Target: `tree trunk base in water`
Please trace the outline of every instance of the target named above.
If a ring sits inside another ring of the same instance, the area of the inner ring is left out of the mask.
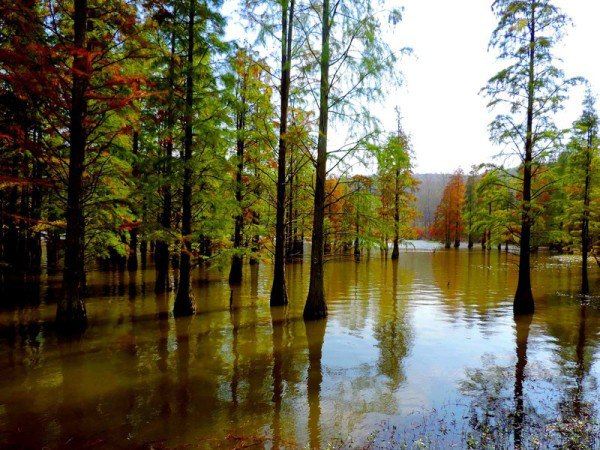
[[[83,331],[87,326],[87,316],[85,306],[82,299],[78,298],[79,299],[72,299],[64,304],[60,301],[57,308],[56,320],[57,330],[62,333],[75,333]]]
[[[182,293],[178,292],[176,296],[174,305],[173,312],[174,317],[184,317],[193,315],[195,312],[195,308],[193,296],[189,293]]]
[[[520,315],[533,314],[535,309],[533,296],[532,294],[531,287],[525,288],[518,287],[515,294],[513,306],[513,311],[515,315]]]
[[[399,248],[396,246],[394,246],[391,256],[391,259],[394,260],[398,260],[399,258]]]
[[[288,304],[287,290],[286,287],[285,280],[280,279],[276,276],[273,281],[273,283],[270,295],[270,306],[283,306]]]
[[[327,306],[322,292],[318,293],[313,292],[309,292],[306,304],[304,309],[303,316],[304,320],[316,320],[321,319],[327,317]]]
[[[229,276],[229,285],[240,285],[242,282],[242,277],[243,261],[241,257],[236,255],[232,257],[231,266]]]

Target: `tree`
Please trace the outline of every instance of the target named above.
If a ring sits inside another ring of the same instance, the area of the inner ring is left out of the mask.
[[[474,245],[475,217],[476,205],[476,181],[475,169],[468,174],[465,190],[465,198],[463,214],[465,225],[465,233],[467,237],[468,248],[472,249]]]
[[[465,186],[462,171],[458,170],[453,175],[448,182],[444,190],[442,197],[436,211],[434,222],[430,230],[430,235],[440,240],[444,243],[446,248],[450,248],[453,241],[455,249],[459,247],[464,228],[462,215],[465,198]]]
[[[318,42],[312,42],[315,38],[311,32],[310,19],[301,21],[303,35],[311,49],[320,48],[320,53],[310,52],[311,60],[305,67],[307,76],[312,67],[317,67],[319,72],[319,84],[317,93],[319,111],[314,198],[310,276],[309,289],[303,315],[306,320],[323,318],[328,314],[324,293],[324,224],[327,195],[325,187],[327,176],[327,162],[332,153],[328,148],[328,130],[330,114],[337,119],[355,120],[359,123],[370,123],[361,110],[357,112],[354,101],[359,98],[376,98],[381,92],[381,82],[385,75],[392,73],[395,57],[379,33],[380,23],[370,1],[338,1],[332,6],[330,0],[323,0],[307,11],[318,11],[316,23],[320,23],[321,34]],[[352,150],[363,146],[364,137],[360,137],[355,144],[345,148],[334,167],[338,166]],[[399,14],[395,10],[390,19],[399,20]]]
[[[184,128],[184,144],[182,161],[184,166],[182,202],[182,217],[181,232],[182,238],[179,268],[179,282],[173,310],[175,316],[183,316],[192,315],[195,309],[193,297],[191,291],[191,250],[192,218],[192,165],[193,125],[194,83],[194,57],[195,49],[194,45],[195,35],[194,27],[196,12],[196,0],[189,0],[189,8],[187,50],[186,81]]]
[[[393,237],[392,261],[399,258],[399,242],[403,235],[401,231],[401,218],[408,222],[405,226],[411,227],[414,214],[405,214],[410,212],[409,207],[413,200],[413,194],[418,184],[412,174],[411,150],[409,138],[403,131],[398,116],[398,129],[395,136],[390,136],[384,147],[375,149],[378,167],[378,177],[383,205],[390,205],[383,208],[382,214],[391,220],[391,233]]]
[[[517,156],[521,166],[521,217],[519,271],[519,278],[514,300],[514,310],[516,314],[525,314],[534,312],[534,301],[531,286],[530,263],[531,230],[533,223],[532,202],[544,192],[544,186],[532,192],[532,182],[555,145],[559,133],[552,121],[554,114],[562,108],[567,89],[575,80],[565,80],[563,72],[554,65],[553,47],[560,38],[568,19],[551,1],[527,0],[495,0],[492,8],[498,19],[498,24],[492,35],[490,45],[499,50],[499,59],[507,62],[508,66],[491,78],[484,90],[490,100],[489,108],[505,108],[497,116],[490,126],[492,138],[495,142],[509,147],[512,154]]]
[[[85,252],[120,234],[119,227],[130,218],[124,203],[127,192],[123,178],[127,168],[124,148],[130,148],[131,135],[127,118],[134,100],[140,95],[141,77],[130,72],[124,61],[132,61],[142,56],[144,43],[136,8],[122,1],[102,2],[83,0],[54,2],[52,8],[31,8],[37,13],[24,16],[30,21],[27,41],[33,46],[18,58],[13,58],[14,52],[24,50],[19,39],[3,47],[3,59],[9,62],[4,67],[3,79],[11,82],[11,89],[26,101],[37,106],[37,145],[33,153],[53,182],[52,199],[57,201],[48,211],[47,229],[53,229],[59,225],[66,226],[65,257],[63,275],[64,295],[58,299],[56,320],[60,330],[82,329],[87,321],[84,297],[86,257],[95,251]],[[18,71],[25,75],[28,85],[15,83]],[[17,2],[15,6],[18,15],[29,3]],[[65,221],[60,220],[63,212]]]
[[[568,194],[570,198],[567,220],[578,232],[580,241],[582,262],[581,271],[581,291],[583,295],[589,295],[588,257],[594,244],[590,230],[590,223],[593,219],[591,206],[594,200],[595,188],[597,184],[596,168],[598,163],[598,150],[599,146],[598,131],[598,118],[595,108],[593,95],[588,91],[585,98],[581,117],[573,124],[572,137],[567,150],[568,165],[567,182]]]
[[[238,50],[233,62],[235,99],[233,100],[234,106],[236,129],[235,179],[234,184],[235,200],[237,208],[233,239],[233,252],[229,280],[229,284],[241,284],[244,252],[244,231],[248,217],[255,217],[251,207],[258,201],[257,196],[252,196],[252,174],[248,172],[248,165],[255,165],[260,162],[264,153],[272,150],[273,132],[273,110],[270,99],[272,92],[268,84],[267,74],[262,61],[257,61],[244,50]],[[255,177],[254,183],[260,180]]]

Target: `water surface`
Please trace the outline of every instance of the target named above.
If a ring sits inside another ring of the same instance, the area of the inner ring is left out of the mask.
[[[89,328],[79,340],[58,339],[50,326],[59,279],[45,276],[26,293],[39,298],[40,304],[21,308],[6,306],[0,313],[0,446],[176,447],[223,448],[254,446],[261,448],[322,448],[327,446],[393,448],[401,444],[440,447],[492,444],[503,447],[596,442],[598,354],[600,311],[594,298],[583,303],[577,296],[579,269],[576,262],[539,253],[534,259],[533,279],[537,310],[533,317],[515,321],[511,310],[516,278],[516,257],[502,252],[439,250],[403,251],[398,262],[382,260],[377,252],[359,262],[341,259],[326,263],[326,292],[330,315],[325,321],[305,323],[301,318],[308,282],[308,263],[297,263],[287,266],[290,306],[271,310],[268,305],[272,266],[245,267],[243,286],[232,291],[220,271],[195,270],[194,291],[198,312],[193,318],[174,319],[170,314],[174,296],[153,294],[154,269],[135,272],[90,272]],[[594,268],[591,285],[600,293],[597,274]],[[13,303],[26,291],[12,291]]]

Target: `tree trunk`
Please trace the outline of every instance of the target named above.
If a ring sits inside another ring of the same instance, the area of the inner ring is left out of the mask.
[[[137,246],[138,248],[138,231],[135,227],[130,230],[129,253],[127,262],[127,266],[130,271],[135,271],[138,267]],[[133,156],[137,158],[139,151],[139,133],[136,129],[133,134],[133,141],[132,150]],[[134,179],[139,177],[139,171],[137,167],[137,160],[134,163],[133,175]]]
[[[87,325],[87,317],[83,291],[85,277],[84,268],[84,238],[85,228],[82,203],[84,162],[86,146],[86,133],[84,129],[84,122],[87,112],[87,101],[85,93],[88,85],[89,71],[86,48],[86,32],[88,12],[87,0],[74,0],[73,20],[74,42],[74,47],[77,51],[74,55],[72,69],[73,79],[69,129],[70,135],[70,153],[68,173],[67,200],[66,217],[67,221],[65,255],[65,262],[63,276],[64,295],[59,298],[57,307],[56,322],[62,330],[82,329]]]
[[[589,295],[589,289],[588,265],[589,245],[589,227],[591,174],[593,135],[589,131],[586,153],[586,161],[584,187],[583,206],[582,229],[582,233],[581,250],[582,258],[581,275],[582,279],[581,290],[582,295]]]
[[[175,32],[172,30],[168,78],[169,86],[167,112],[167,137],[165,145],[165,177],[168,179],[171,175],[173,147],[174,110],[175,56]],[[155,242],[154,256],[156,268],[155,293],[159,293],[169,291],[171,286],[169,275],[169,264],[170,260],[169,243],[165,239],[161,239]],[[171,226],[172,192],[170,183],[168,180],[162,188],[163,194],[163,206],[160,220],[162,231],[166,233],[170,232]]]
[[[317,157],[314,204],[310,277],[309,289],[303,315],[306,320],[318,319],[327,316],[327,308],[324,295],[324,226],[326,169],[327,161],[327,139],[328,127],[329,101],[330,34],[330,0],[323,0],[322,39],[322,49],[320,63],[320,70],[321,74],[320,85],[319,131],[317,147]]]
[[[532,172],[533,134],[534,83],[535,39],[535,4],[532,4],[529,58],[529,84],[527,118],[527,131],[525,149],[525,155],[523,171],[523,190],[522,195],[523,199],[521,221],[519,272],[518,283],[514,300],[513,309],[515,314],[530,314],[534,312],[534,302],[531,285],[530,263],[531,231],[531,221],[530,212]]]
[[[359,222],[359,215],[357,210],[356,219],[356,231],[354,243],[354,258],[356,262],[359,262],[361,258],[360,246],[359,237],[360,233]]]
[[[246,84],[246,75],[244,74],[240,89],[241,105],[237,115],[236,126],[238,134],[236,145],[237,147],[237,168],[235,186],[235,196],[239,211],[235,218],[234,237],[233,241],[234,253],[232,258],[229,276],[229,285],[239,285],[242,281],[243,257],[239,252],[242,246],[244,218],[244,214],[242,202],[243,198],[243,183],[244,159],[245,141],[243,135],[245,129],[246,115],[246,100],[245,96]]]
[[[396,168],[395,177],[395,188],[394,211],[394,234],[393,249],[391,257],[392,260],[397,260],[399,257],[399,207],[400,199],[399,201],[400,193],[399,191],[400,187],[400,170]]]
[[[295,0],[291,0],[288,13],[288,2],[284,0],[282,4],[282,60],[281,64],[282,74],[280,95],[281,99],[278,165],[276,223],[274,270],[273,283],[270,296],[270,306],[280,306],[288,303],[287,290],[285,280],[285,208],[286,186],[286,138],[288,114],[291,68],[291,53],[294,11]]]
[[[193,65],[195,4],[196,0],[190,0],[189,5],[187,61],[186,78],[186,94],[183,161],[184,167],[182,202],[181,232],[182,238],[179,268],[179,283],[175,300],[173,312],[175,316],[188,316],[193,314],[195,310],[191,288],[191,250],[192,216],[192,158],[193,130],[192,125],[193,103],[193,85],[194,69]]]
[[[455,225],[455,230],[454,248],[457,248],[457,250],[460,246],[460,241],[459,222],[456,222]]]
[[[288,170],[289,184],[289,192],[287,204],[288,205],[287,218],[287,229],[286,238],[287,242],[286,249],[286,260],[289,262],[293,261],[294,255],[294,244],[293,227],[294,219],[293,215],[294,197],[294,193],[293,156],[293,149],[290,149],[289,154],[289,166]]]

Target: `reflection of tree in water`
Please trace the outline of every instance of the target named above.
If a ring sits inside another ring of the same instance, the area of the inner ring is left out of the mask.
[[[487,322],[492,319],[491,315],[497,307],[501,305],[511,293],[507,260],[508,256],[504,253],[492,252],[449,250],[436,252],[431,258],[433,277],[436,286],[443,295],[443,308],[446,313],[455,318],[462,317],[464,313],[483,322]]]
[[[566,339],[558,337],[560,345],[558,352],[560,360],[561,371],[568,381],[558,405],[559,416],[552,428],[561,436],[564,446],[570,448],[597,448],[600,429],[597,424],[596,412],[593,404],[586,399],[586,389],[596,391],[596,380],[589,375],[593,359],[593,346],[596,342],[590,342],[598,335],[599,325],[597,320],[591,320],[588,316],[588,307],[585,303],[579,307],[578,327],[569,327],[569,332]],[[569,325],[575,325],[571,321]],[[596,396],[594,391],[592,397]]]
[[[321,448],[321,430],[320,426],[321,412],[321,385],[323,377],[322,370],[322,350],[327,322],[325,318],[321,320],[305,322],[308,347],[308,351],[309,363],[307,381],[307,392],[309,411],[308,421],[309,441],[309,445],[311,449],[317,449]]]
[[[482,368],[467,371],[467,377],[461,384],[461,392],[469,401],[469,425],[460,431],[467,442],[477,447],[513,448],[546,447],[571,448],[596,448],[599,430],[592,404],[584,399],[584,380],[590,368],[585,356],[586,338],[586,326],[585,307],[582,308],[575,348],[574,359],[561,361],[562,373],[557,375],[541,366],[528,366],[527,354],[531,316],[515,318],[516,338],[516,361],[514,367],[498,365],[492,360],[485,361]],[[564,354],[565,346],[560,346],[558,352]],[[553,400],[559,398],[558,406]]]
[[[408,321],[406,303],[398,299],[399,284],[404,288],[412,284],[413,272],[406,270],[399,271],[398,261],[390,262],[392,274],[391,286],[388,297],[387,283],[381,283],[380,301],[377,321],[374,327],[374,336],[378,342],[379,354],[377,365],[378,372],[389,380],[390,393],[393,393],[404,379],[404,375],[402,367],[402,361],[407,355],[412,337],[410,326]]]

